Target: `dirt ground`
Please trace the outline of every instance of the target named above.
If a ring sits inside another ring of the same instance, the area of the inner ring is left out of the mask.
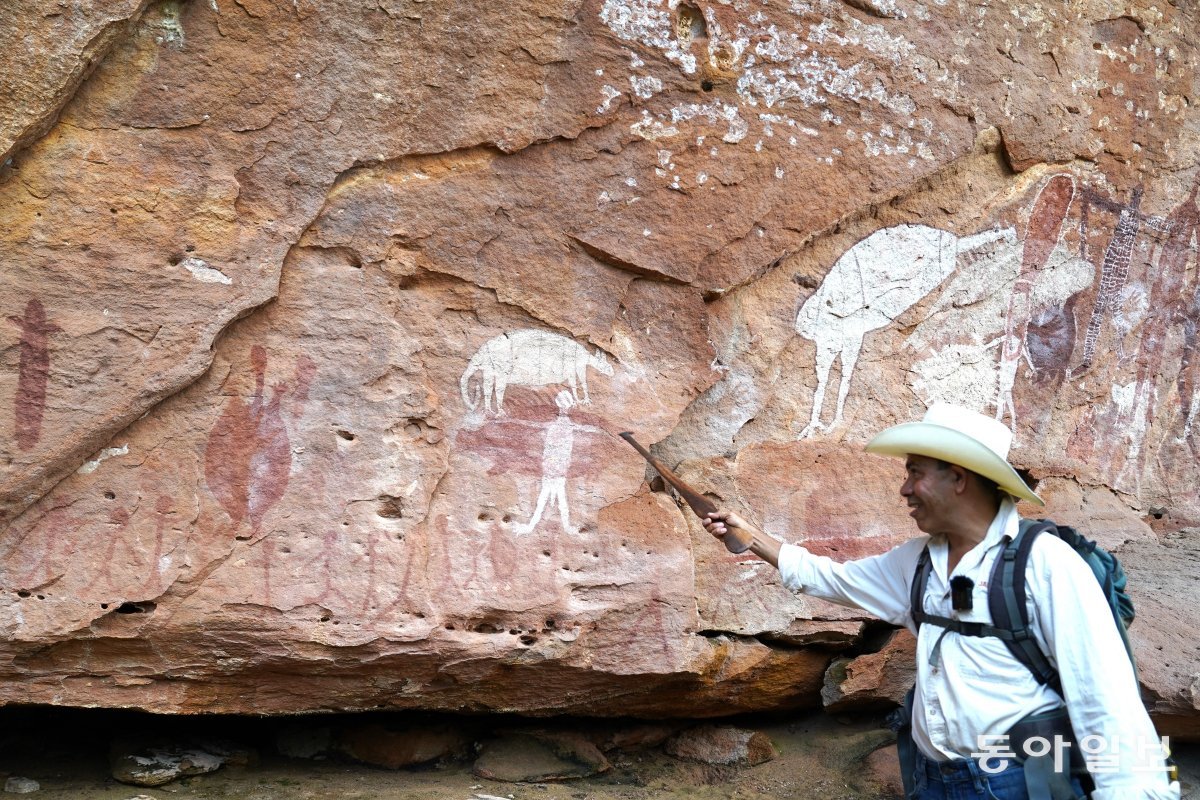
[[[558,783],[503,783],[473,776],[469,759],[421,769],[386,770],[335,759],[318,760],[286,758],[275,753],[271,741],[279,721],[240,718],[172,720],[111,712],[0,708],[0,784],[10,775],[38,780],[41,790],[27,796],[40,800],[128,800],[138,798],[182,800],[228,798],[243,800],[602,800],[799,798],[829,800],[891,800],[898,796],[881,783],[881,770],[872,768],[872,760],[888,763],[883,754],[870,755],[894,739],[876,716],[834,718],[820,713],[783,718],[735,720],[736,724],[767,733],[780,753],[776,759],[750,768],[717,767],[682,761],[665,754],[661,747],[608,753],[614,769],[599,776]],[[225,766],[215,772],[152,788],[124,785],[112,779],[108,761],[109,742],[118,736],[144,735],[148,729],[158,735],[197,734],[241,743],[256,755],[247,764]],[[1200,800],[1200,744],[1176,746],[1184,775],[1183,800]],[[300,719],[300,724],[322,725],[322,717]],[[587,720],[571,722],[585,731]]]

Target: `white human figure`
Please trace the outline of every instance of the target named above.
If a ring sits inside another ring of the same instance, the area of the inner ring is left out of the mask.
[[[838,258],[818,289],[801,307],[795,325],[798,334],[815,342],[817,381],[809,422],[797,437],[804,440],[819,431],[831,431],[841,423],[852,376],[866,333],[883,328],[934,290],[956,267],[959,257],[1000,241],[1015,244],[1015,232],[1010,228],[990,230],[961,238],[952,233],[924,225],[905,224],[878,230],[854,245]],[[820,420],[830,369],[840,355],[841,373],[835,418],[826,426]]]
[[[551,500],[557,506],[562,530],[569,534],[578,534],[579,530],[570,524],[568,500],[566,494],[566,478],[571,462],[575,431],[602,432],[593,426],[579,425],[570,420],[569,411],[577,403],[571,391],[563,390],[555,397],[555,403],[558,408],[558,416],[546,427],[542,461],[543,475],[535,510],[529,522],[514,526],[515,533],[524,535],[532,532],[540,522],[547,505]]]

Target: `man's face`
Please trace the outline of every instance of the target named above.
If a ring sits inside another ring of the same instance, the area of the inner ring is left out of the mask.
[[[935,459],[917,455],[909,455],[906,461],[906,478],[900,491],[910,509],[910,515],[922,532],[933,534],[945,532],[953,519],[958,497],[954,489],[959,475],[952,467],[943,465]]]

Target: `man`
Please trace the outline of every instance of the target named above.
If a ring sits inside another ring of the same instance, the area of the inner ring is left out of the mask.
[[[786,587],[855,608],[916,632],[918,673],[913,702],[911,738],[916,747],[906,784],[918,800],[938,798],[1055,798],[1084,795],[1076,780],[1042,774],[1046,760],[1030,760],[1028,770],[1015,758],[979,757],[987,752],[1024,754],[1007,737],[1017,723],[1035,715],[1040,720],[1066,705],[1075,742],[1085,743],[1097,800],[1179,799],[1179,784],[1168,782],[1158,738],[1140,698],[1132,666],[1106,600],[1088,565],[1058,537],[1045,533],[1034,540],[1027,570],[1027,604],[1036,642],[1060,672],[1062,695],[1037,681],[999,638],[967,635],[930,623],[914,624],[910,591],[922,551],[928,547],[931,569],[922,601],[925,614],[991,625],[986,589],[995,559],[1018,529],[1017,499],[1045,505],[1007,461],[1012,432],[1000,422],[964,408],[937,403],[920,422],[890,427],[867,444],[867,451],[905,459],[907,475],[900,490],[922,535],[880,555],[843,563],[808,553],[803,547],[783,544],[726,509],[709,515],[704,525],[715,537],[753,538],[752,551],[779,569]],[[961,596],[965,587],[973,595],[967,603]],[[1036,753],[1041,744],[1021,744]],[[952,599],[952,578],[960,598]]]

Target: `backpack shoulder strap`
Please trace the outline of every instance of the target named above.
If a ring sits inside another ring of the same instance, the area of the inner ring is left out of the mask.
[[[1003,640],[1013,656],[1029,670],[1040,684],[1047,685],[1061,695],[1062,691],[1058,673],[1040,647],[1032,632],[1026,602],[1027,598],[1026,573],[1030,553],[1037,536],[1046,531],[1056,532],[1056,526],[1050,521],[1021,520],[1018,535],[1013,539],[1007,541],[1002,552],[997,558],[991,577],[988,595],[990,611],[994,627],[1011,630],[1012,636]]]
[[[915,626],[919,629],[922,623],[926,621],[928,616],[924,611],[923,599],[929,575],[932,569],[932,564],[927,544],[923,549],[919,557],[910,590],[910,610]]]

